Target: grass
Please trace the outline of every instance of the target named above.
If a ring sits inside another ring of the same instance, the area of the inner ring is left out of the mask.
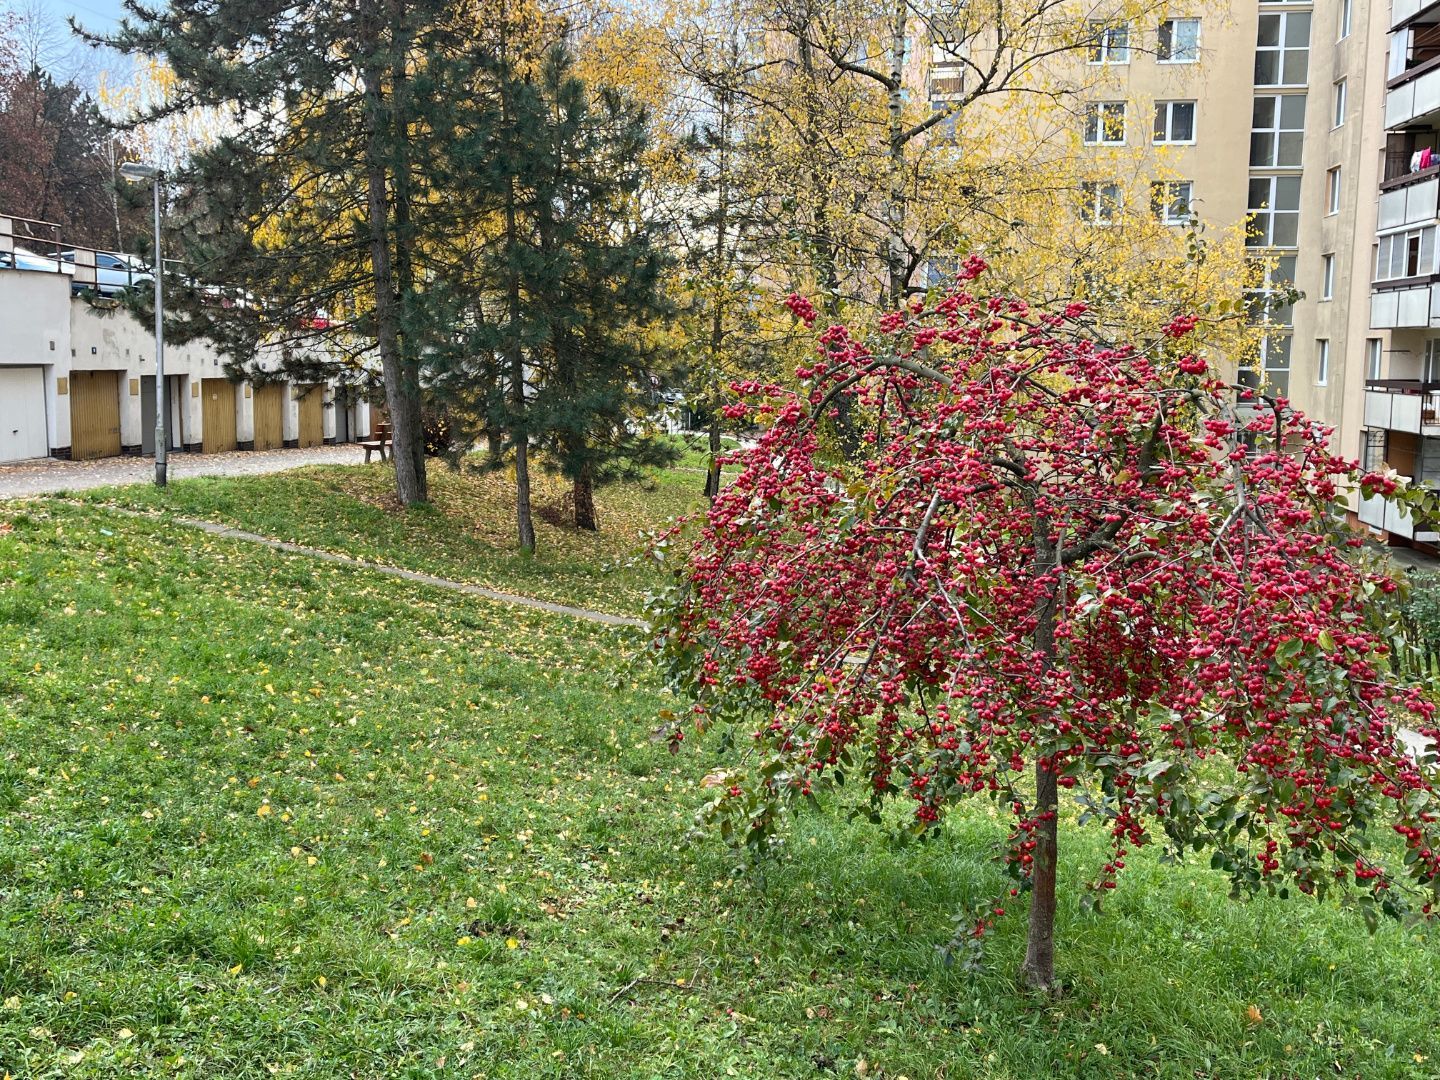
[[[660,473],[648,482],[618,485],[602,490],[598,501],[601,532],[591,534],[536,519],[537,551],[529,556],[516,550],[512,479],[509,473],[455,472],[433,461],[429,471],[430,505],[401,511],[394,500],[393,475],[388,466],[315,466],[267,476],[189,478],[159,489],[146,485],[96,489],[81,496],[86,501],[204,518],[281,539],[515,593],[622,614],[635,614],[659,579],[654,567],[640,557],[646,532],[700,505],[704,474],[683,467]],[[534,503],[537,509],[556,506],[566,487],[557,477],[536,473]]]
[[[98,506],[44,500],[0,508],[0,982],[0,1072],[19,1077],[886,1077],[1420,1077],[1440,1075],[1440,971],[1434,937],[1389,925],[1369,937],[1357,919],[1332,907],[1281,901],[1226,902],[1224,881],[1200,868],[1169,868],[1142,852],[1102,913],[1083,913],[1068,890],[1061,908],[1059,966],[1072,990],[1058,1001],[1029,998],[1013,989],[1023,925],[1002,918],[983,974],[944,967],[936,958],[955,908],[1003,888],[988,855],[1002,828],[979,806],[955,815],[932,844],[899,846],[833,808],[799,820],[785,860],[750,875],[712,841],[681,847],[705,774],[719,759],[714,748],[690,746],[676,758],[651,737],[661,696],[618,666],[622,633],[195,533],[163,518],[133,519]],[[451,510],[372,529],[371,550],[387,561],[465,559],[476,537],[441,543]],[[275,514],[287,495],[371,489],[370,469],[233,484],[231,513]],[[492,551],[477,569],[517,592],[540,584],[571,596],[562,564],[511,579],[509,557]],[[1101,859],[1100,836],[1067,833],[1062,881],[1076,882]],[[226,486],[196,481],[174,488],[177,503],[218,506]],[[323,528],[324,514],[299,506],[304,528]],[[689,492],[690,473],[660,484]]]

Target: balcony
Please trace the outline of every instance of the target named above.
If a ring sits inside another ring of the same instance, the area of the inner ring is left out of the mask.
[[[1392,0],[1390,24],[1392,30],[1397,30],[1419,21],[1424,17],[1433,16],[1440,8],[1440,0]]]
[[[1391,379],[1371,379],[1366,381],[1363,422],[1365,427],[1404,432],[1433,437],[1440,436],[1440,383],[1426,383],[1419,380]]]
[[[1440,533],[1433,531],[1434,526],[1426,521],[1418,523],[1403,509],[1392,504],[1382,497],[1368,498],[1361,496],[1357,512],[1359,520],[1372,528],[1421,543],[1440,543]],[[1408,482],[1413,478],[1401,476],[1400,480]]]
[[[1440,327],[1440,289],[1435,288],[1435,277],[1431,276],[1376,282],[1371,297],[1370,327],[1374,329],[1407,329]]]
[[[1440,4],[1435,11],[1423,16],[1432,21],[1422,24],[1417,15],[1408,26],[1390,33],[1385,106],[1385,127],[1392,130],[1425,121],[1440,114],[1440,26],[1433,21],[1440,16]]]

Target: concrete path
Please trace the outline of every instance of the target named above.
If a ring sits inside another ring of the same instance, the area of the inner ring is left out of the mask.
[[[198,519],[177,517],[165,519],[224,538],[254,543],[277,550],[387,575],[426,585],[526,608],[612,626],[643,626],[644,620],[541,600],[427,574],[379,564],[315,548],[288,542]],[[137,517],[154,518],[154,515],[111,507],[112,511]]]
[[[48,459],[0,465],[0,499],[84,490],[106,486],[154,482],[154,457],[116,457],[77,462]],[[168,474],[171,479],[199,476],[234,476],[267,474],[313,464],[358,464],[364,461],[364,452],[356,443],[305,449],[286,449],[271,451],[235,451],[205,455],[172,452],[168,459]]]

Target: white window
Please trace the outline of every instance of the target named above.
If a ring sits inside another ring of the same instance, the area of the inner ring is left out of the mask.
[[[1353,12],[1353,0],[1342,0],[1340,11],[1337,39],[1343,39],[1349,36],[1352,30]]]
[[[1113,24],[1093,20],[1089,22],[1090,42],[1087,62],[1091,64],[1124,64],[1129,62],[1129,24]]]
[[[1317,386],[1325,386],[1328,382],[1328,375],[1330,351],[1330,343],[1328,339],[1317,339],[1316,364],[1316,374],[1315,381]]]
[[[1329,300],[1333,299],[1335,268],[1335,254],[1325,254],[1322,258],[1322,300]]]
[[[1440,381],[1440,339],[1427,339],[1425,346],[1422,363],[1422,381],[1428,384]]]
[[[1374,280],[1378,282],[1430,275],[1435,272],[1435,241],[1436,227],[1432,226],[1388,234],[1381,237],[1376,247],[1376,271]]]
[[[1381,378],[1383,355],[1382,339],[1376,338],[1369,338],[1366,343],[1366,378],[1374,380]]]
[[[1296,247],[1298,238],[1300,179],[1297,175],[1278,177],[1251,177],[1248,187],[1248,210],[1251,217],[1251,224],[1246,243],[1253,247]]]
[[[1154,144],[1190,144],[1195,142],[1195,125],[1196,103],[1192,101],[1159,101],[1155,103]]]
[[[1338,128],[1345,123],[1347,104],[1347,80],[1341,79],[1334,84],[1332,126]]]
[[[1286,95],[1267,95],[1256,97],[1253,104],[1250,162],[1250,166],[1262,168],[1299,167],[1301,163],[1306,106],[1306,97],[1301,94]]]
[[[1190,223],[1192,219],[1193,183],[1187,180],[1178,181],[1156,181],[1151,183],[1151,199],[1153,211],[1164,225],[1185,225]]]
[[[1389,34],[1388,41],[1387,79],[1398,78],[1411,66],[1411,55],[1414,38],[1413,28],[1404,28]]]
[[[1198,46],[1200,23],[1198,18],[1165,19],[1159,26],[1157,42],[1157,61],[1161,63],[1193,63],[1199,60]]]
[[[1126,103],[1122,101],[1091,103],[1086,106],[1084,139],[1085,143],[1095,145],[1124,145],[1126,141]]]
[[[1259,17],[1254,83],[1258,86],[1304,86],[1307,82],[1308,57],[1311,17],[1311,13],[1287,11],[1278,13],[1263,13]]]
[[[1119,183],[1112,181],[1088,181],[1081,184],[1081,214],[1083,219],[1093,224],[1102,225],[1112,224],[1118,219],[1123,203],[1123,193]]]
[[[1327,215],[1337,214],[1340,208],[1342,185],[1342,166],[1336,166],[1327,170]]]

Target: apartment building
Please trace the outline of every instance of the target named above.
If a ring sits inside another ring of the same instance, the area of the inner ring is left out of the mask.
[[[1291,285],[1303,295],[1294,305],[1265,304],[1263,345],[1253,370],[1239,371],[1241,381],[1265,386],[1332,429],[1336,451],[1420,480],[1440,484],[1440,154],[1440,0],[1229,0],[1225,3],[1178,3],[1144,20],[1092,20],[1093,43],[1081,58],[1069,58],[1064,76],[1078,91],[1077,123],[1085,152],[1113,156],[1125,149],[1149,151],[1165,168],[1150,186],[1153,209],[1167,223],[1182,225],[1193,215],[1219,228],[1249,221],[1248,245],[1274,263],[1273,287]],[[1355,504],[1356,519],[1394,543],[1440,544],[1432,525],[1412,522],[1377,500]],[[1121,181],[1111,190],[1101,181],[1082,211],[1104,224],[1105,203],[1123,196]],[[932,70],[931,96],[937,108],[953,90],[943,66]]]
[[[78,287],[95,285],[98,252],[75,249],[72,263],[32,255],[16,258],[15,220],[0,217],[0,252],[10,256],[0,274],[0,464],[46,457],[78,459],[153,453],[157,394],[153,331],[120,308],[119,303],[75,295]],[[329,384],[300,385],[278,380],[236,381],[228,377],[218,351],[202,340],[165,348],[167,432],[171,450],[200,453],[309,446],[357,440],[370,432],[369,405],[347,389]]]

